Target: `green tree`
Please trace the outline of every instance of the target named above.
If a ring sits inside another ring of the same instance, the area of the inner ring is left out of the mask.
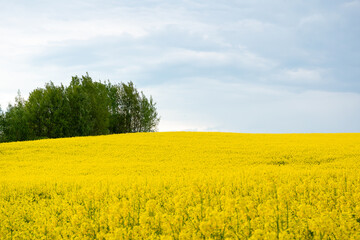
[[[63,85],[59,86],[60,87],[54,85],[52,82],[46,84],[44,89],[37,89],[30,93],[29,99],[26,103],[26,108],[29,114],[29,124],[31,128],[34,135],[33,138],[46,138],[64,137],[69,136],[69,121],[68,116],[70,113],[70,109],[69,104],[66,97],[65,92]]]
[[[29,98],[25,105],[27,113],[28,113],[28,124],[31,130],[31,138],[35,139],[39,138],[43,138],[46,137],[47,130],[46,126],[47,118],[46,120],[47,115],[46,110],[47,112],[45,101],[44,99],[45,91],[44,89],[39,88],[37,89],[36,89],[30,93]]]
[[[106,84],[107,88],[109,103],[109,111],[110,115],[109,120],[109,129],[110,133],[120,133],[124,132],[124,129],[125,119],[121,113],[121,107],[120,109],[121,101],[120,94],[121,90],[121,86],[120,84],[116,85],[112,85],[108,80],[107,86]]]
[[[28,123],[28,115],[25,108],[25,102],[21,95],[19,90],[18,95],[15,99],[15,104],[13,105],[9,104],[8,108],[3,120],[4,123],[3,128],[3,132],[5,136],[5,141],[20,141],[29,140],[31,135]]]
[[[0,142],[4,142],[5,141],[4,137],[5,139],[4,130],[4,120],[5,118],[4,113],[1,108],[1,105],[0,107]]]
[[[77,76],[73,77],[70,85],[66,89],[66,94],[68,98],[69,102],[70,110],[70,116],[69,118],[71,123],[70,132],[70,136],[83,136],[90,135],[94,125],[94,123],[91,117],[91,107],[89,97],[86,93],[82,85],[82,80]]]
[[[82,77],[82,85],[87,95],[90,102],[90,115],[93,122],[93,126],[90,134],[92,135],[109,134],[109,118],[110,114],[109,109],[109,102],[107,90],[106,85],[100,82],[93,82],[88,74]]]
[[[19,93],[14,105],[10,105],[5,113],[0,110],[0,141],[14,141],[34,139],[63,137],[96,135],[112,133],[143,132],[155,131],[159,120],[155,105],[151,96],[149,99],[145,96],[143,92],[139,93],[132,82],[113,85],[109,82],[94,82],[88,74],[80,78],[75,75],[67,88],[62,85],[57,86],[51,81],[45,85],[45,88],[38,88],[31,92],[26,102]]]
[[[123,118],[123,131],[121,132],[139,132],[140,130],[140,109],[139,94],[133,83],[131,81],[127,83],[129,84],[122,83],[121,86],[119,96],[120,94],[120,112]]]
[[[115,114],[114,118],[119,120],[112,120],[119,125],[116,129],[120,132],[146,132],[155,131],[160,119],[156,110],[156,105],[150,95],[150,100],[145,96],[143,92],[139,93],[131,81],[127,83],[128,84],[123,83],[117,86],[111,91],[115,91],[110,98],[114,100],[112,102],[114,106]]]
[[[140,132],[151,132],[155,131],[160,120],[160,118],[156,110],[156,103],[154,102],[152,97],[150,95],[150,99],[147,99],[143,92],[141,92],[140,107],[140,113],[141,117],[140,124]]]
[[[61,84],[60,86],[56,86],[51,82],[46,84],[44,94],[44,103],[46,110],[46,121],[45,121],[47,133],[47,137],[51,138],[60,137],[65,137],[70,136],[70,131],[69,127],[71,123],[69,121],[70,111],[70,107],[69,102],[66,95],[64,86]]]
[[[69,100],[71,116],[70,117],[72,125],[72,135],[75,136],[96,135],[109,133],[109,115],[110,117],[109,106],[108,91],[106,85],[100,82],[93,82],[91,78],[88,74],[80,78],[76,76],[72,78],[72,80],[69,86],[66,90],[66,94]]]

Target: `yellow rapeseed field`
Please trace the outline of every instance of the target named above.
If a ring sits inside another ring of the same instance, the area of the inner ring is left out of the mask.
[[[360,239],[360,134],[247,134],[225,133],[141,133],[22,142],[0,144],[0,239]]]

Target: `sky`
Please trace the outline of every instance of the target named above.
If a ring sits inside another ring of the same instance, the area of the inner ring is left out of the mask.
[[[133,81],[136,88],[153,97],[161,118],[158,131],[211,131],[257,133],[295,133],[360,132],[360,0],[329,1],[241,0],[218,1],[214,0],[199,1],[195,0],[172,1],[148,0],[141,1],[89,0],[54,1],[36,0],[31,1],[21,0],[8,1],[0,0],[0,105],[5,111],[9,103],[13,103],[18,91],[26,98],[32,90],[44,86],[46,82],[68,85],[72,76],[89,74],[93,80],[109,80],[113,83]]]

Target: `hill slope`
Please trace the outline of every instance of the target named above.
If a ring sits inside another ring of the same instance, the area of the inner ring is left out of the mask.
[[[0,144],[0,239],[15,237],[28,239],[49,238],[95,238],[136,239],[168,237],[178,239],[224,238],[237,239],[259,238],[276,239],[335,237],[341,239],[358,236],[360,229],[360,179],[358,173],[360,169],[360,134],[246,134],[224,133],[143,133],[46,140]]]

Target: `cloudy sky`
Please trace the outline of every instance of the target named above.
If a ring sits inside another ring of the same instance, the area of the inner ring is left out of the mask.
[[[335,1],[236,0],[223,1],[209,0],[157,1],[74,0],[52,1],[38,0],[28,1],[24,0],[0,1],[0,103],[3,110],[13,101],[19,89],[26,99],[30,91],[49,82],[69,84],[71,76],[88,74],[95,80],[109,80],[114,83],[133,81],[138,89],[153,97],[156,102],[161,119],[158,131],[216,131],[265,133],[320,132],[360,132],[360,1]]]

